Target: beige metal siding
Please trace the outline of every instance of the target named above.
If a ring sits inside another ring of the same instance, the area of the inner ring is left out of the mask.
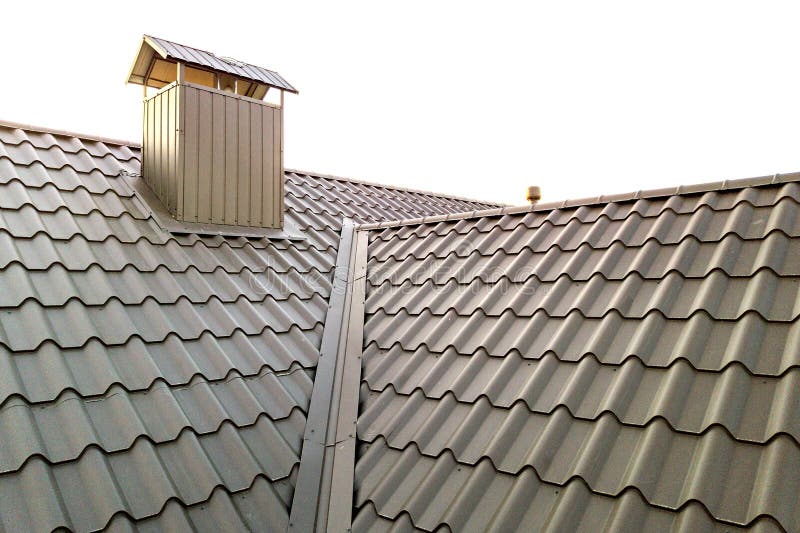
[[[145,180],[175,217],[180,221],[273,228],[283,226],[282,109],[260,101],[186,83],[170,85],[144,103],[143,166]]]
[[[178,202],[179,176],[183,173],[182,166],[178,164],[180,151],[178,131],[179,103],[179,86],[173,85],[145,101],[144,106],[143,167],[143,177],[173,215],[177,214]]]

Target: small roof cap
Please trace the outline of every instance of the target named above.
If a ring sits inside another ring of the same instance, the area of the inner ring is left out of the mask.
[[[542,196],[541,192],[541,188],[538,186],[529,186],[526,191],[526,198],[529,203],[534,204],[540,200]]]
[[[218,56],[212,53],[144,34],[141,45],[128,77],[128,82],[142,85],[146,83],[152,63],[158,58],[183,63],[204,69],[235,76],[239,78],[297,94],[298,90],[276,72],[231,58]]]

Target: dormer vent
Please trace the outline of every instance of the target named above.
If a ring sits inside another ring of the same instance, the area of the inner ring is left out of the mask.
[[[298,93],[295,88],[274,71],[147,35],[143,39],[127,82],[143,85],[144,91],[142,158],[142,177],[175,219],[182,222],[282,229],[284,205],[283,168],[283,118],[284,92]],[[270,91],[278,92],[276,104],[262,101]],[[155,94],[148,94],[148,88],[156,88]]]

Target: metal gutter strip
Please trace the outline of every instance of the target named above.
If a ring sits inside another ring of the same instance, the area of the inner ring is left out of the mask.
[[[342,229],[329,308],[323,333],[320,357],[314,382],[305,433],[297,483],[291,507],[289,532],[347,531],[351,528],[357,421],[363,335],[364,307],[368,237],[366,232],[355,231],[353,223],[346,220]]]

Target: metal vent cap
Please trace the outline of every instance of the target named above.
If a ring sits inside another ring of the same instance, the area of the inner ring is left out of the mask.
[[[541,188],[538,186],[529,186],[526,191],[526,198],[529,203],[533,205],[541,199]]]

